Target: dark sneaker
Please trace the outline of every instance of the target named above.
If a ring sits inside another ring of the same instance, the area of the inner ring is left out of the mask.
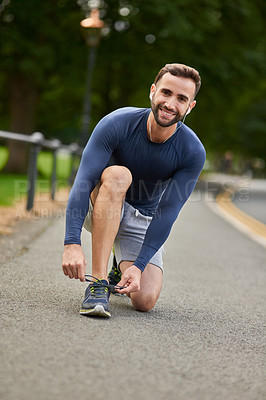
[[[115,286],[120,282],[122,274],[117,265],[116,259],[114,255],[113,260],[113,265],[111,269],[108,274],[109,285],[110,284]],[[112,294],[121,295],[115,291],[114,287],[110,289]]]
[[[111,317],[109,302],[110,290],[107,286],[103,286],[108,284],[107,280],[102,280],[97,282],[97,281],[93,283],[88,286],[85,292],[85,297],[80,310],[80,314],[85,315],[92,316],[107,317]]]

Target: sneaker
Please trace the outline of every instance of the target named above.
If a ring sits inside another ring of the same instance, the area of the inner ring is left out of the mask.
[[[85,315],[92,316],[107,317],[111,317],[109,302],[110,291],[111,290],[101,284],[108,285],[108,283],[106,280],[102,280],[97,283],[97,281],[93,283],[88,286],[85,292],[85,297],[80,310],[80,314]]]
[[[111,269],[108,274],[108,279],[110,284],[115,286],[120,282],[122,275],[122,274],[117,265],[116,259],[114,255],[113,260],[113,265]],[[116,292],[114,288],[111,288],[111,293],[118,295],[122,295],[117,292]]]

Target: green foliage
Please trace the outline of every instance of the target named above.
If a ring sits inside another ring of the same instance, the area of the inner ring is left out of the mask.
[[[102,116],[116,108],[128,105],[144,107],[149,106],[148,93],[149,87],[158,71],[165,63],[182,62],[198,69],[202,77],[202,87],[197,98],[197,107],[188,117],[187,122],[196,132],[210,151],[221,153],[228,149],[250,156],[266,157],[265,135],[266,126],[265,115],[266,81],[265,73],[266,55],[265,29],[266,3],[262,0],[144,0],[106,0],[102,5],[102,17],[111,31],[103,38],[98,48],[93,78],[92,113],[91,130]],[[13,76],[28,75],[40,93],[36,121],[36,130],[42,131],[47,137],[58,137],[65,142],[73,142],[78,138],[83,111],[88,51],[80,34],[79,23],[83,16],[77,3],[72,0],[29,1],[17,2],[13,0],[5,8],[0,17],[0,49],[1,53],[0,84],[3,89],[0,93],[0,116],[3,124],[2,129],[8,129],[7,111],[8,97],[8,83]]]
[[[7,161],[9,154],[8,149],[5,147],[0,147],[0,172],[3,169]]]
[[[52,174],[53,162],[53,157],[51,152],[46,152],[42,151],[38,156],[37,165],[39,176],[42,178],[50,179]],[[59,153],[57,156],[56,169],[56,173],[57,179],[65,181],[70,177],[71,171],[71,155],[64,153]]]
[[[56,163],[56,174],[58,179],[62,180],[66,180],[70,177],[72,165],[71,154],[67,153],[60,152],[57,156]],[[53,156],[51,152],[41,151],[38,156],[37,165],[38,173],[41,178],[45,178],[50,179],[52,174],[53,162]],[[2,145],[0,148],[0,172],[6,164],[8,157],[8,149]],[[2,180],[2,174],[1,177]]]
[[[84,54],[84,44],[80,34],[79,25],[81,14],[80,10],[76,3],[71,0],[63,0],[57,1],[53,0],[45,1],[38,0],[34,2],[30,0],[25,0],[21,2],[11,1],[5,8],[0,18],[0,51],[1,55],[0,74],[0,83],[2,78],[4,82],[6,91],[0,92],[0,102],[3,106],[0,110],[7,114],[8,108],[8,90],[9,82],[16,77],[23,76],[31,80],[40,93],[36,119],[36,130],[42,131],[46,136],[51,137],[55,136],[64,139],[64,130],[68,131],[70,125],[69,142],[74,141],[76,138],[72,131],[77,132],[78,120],[75,116],[80,110],[83,94],[83,88],[80,84],[80,79],[85,80],[86,53]],[[9,129],[8,120],[1,129]],[[76,67],[80,64],[80,68]]]

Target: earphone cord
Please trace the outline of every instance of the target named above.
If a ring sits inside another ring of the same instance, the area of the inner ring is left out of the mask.
[[[97,278],[92,275],[86,274],[85,277],[86,282],[90,282],[95,283],[100,286],[105,287],[107,287],[109,289],[118,289],[120,290],[125,288],[124,286],[120,286],[112,284],[107,284],[103,282]]]

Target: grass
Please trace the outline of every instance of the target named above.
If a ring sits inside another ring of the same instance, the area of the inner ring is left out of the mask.
[[[9,153],[7,148],[2,146],[0,146],[0,172],[5,165],[8,159],[8,157]]]
[[[27,175],[7,174],[3,174],[2,172],[0,180],[0,206],[7,206],[14,205],[15,202],[20,200],[26,196],[28,188]],[[36,185],[36,192],[46,193],[51,190],[51,186],[50,182],[52,173],[53,163],[53,157],[51,152],[40,152],[38,156],[37,165],[38,173],[38,177]],[[72,163],[70,155],[65,153],[58,153],[56,169],[57,171],[57,188],[67,187],[67,181],[71,173],[71,169]],[[0,172],[6,163],[8,158],[8,150],[4,147],[0,147]]]
[[[13,205],[15,201],[19,200],[19,196],[23,195],[22,191],[22,187],[25,195],[25,189],[27,186],[27,178],[25,175],[3,174],[1,175],[0,184],[0,206],[8,206]]]

